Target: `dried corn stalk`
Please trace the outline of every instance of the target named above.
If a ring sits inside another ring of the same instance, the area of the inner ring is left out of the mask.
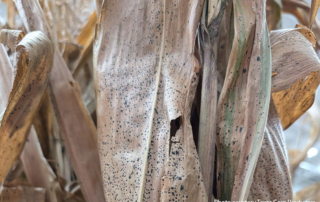
[[[193,140],[190,122],[190,113],[199,75],[199,63],[193,52],[196,31],[203,5],[202,1],[194,0],[188,2],[184,1],[146,1],[141,2],[133,1],[104,1],[96,32],[96,39],[94,43],[94,63],[95,71],[99,145],[105,193],[107,201],[125,201],[130,200],[137,201],[168,201],[177,199],[187,201],[207,201],[207,196],[205,192],[197,154]]]
[[[15,36],[19,36],[13,31],[9,31],[1,30],[1,42],[9,44],[11,49],[15,52],[17,62],[14,68],[15,71],[13,85],[6,108],[1,119],[1,124],[0,131],[1,135],[0,144],[0,150],[1,154],[0,159],[0,163],[1,167],[0,172],[0,183],[2,184],[11,167],[18,158],[22,150],[34,116],[38,110],[42,97],[47,85],[49,76],[51,70],[53,58],[53,43],[41,32],[33,32],[26,35],[17,46],[14,46],[15,43],[7,43],[7,41],[16,40]]]

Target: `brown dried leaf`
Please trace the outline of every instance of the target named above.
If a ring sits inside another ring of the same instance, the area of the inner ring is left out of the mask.
[[[199,73],[199,63],[193,53],[196,29],[199,21],[203,5],[202,0],[180,1],[128,1],[111,0],[104,2],[97,27],[94,45],[94,61],[96,89],[99,145],[105,193],[107,201],[125,201],[129,200],[138,201],[172,201],[178,199],[186,201],[207,201],[197,154],[193,140],[190,122],[190,112],[198,81]]]
[[[315,18],[319,7],[320,5],[320,0],[312,0],[311,6],[311,10],[309,24],[309,28],[311,29]]]
[[[306,118],[311,121],[311,125],[307,141],[303,148],[300,150],[296,150],[293,152],[292,150],[293,155],[290,155],[290,168],[291,176],[294,176],[294,172],[302,161],[307,157],[307,154],[310,148],[314,146],[316,144],[320,137],[320,124],[319,126],[320,120],[319,108],[315,103],[312,108],[310,108],[307,112],[308,117]]]
[[[320,62],[312,46],[311,42],[315,44],[315,38],[313,33],[308,29],[304,27],[292,29],[287,29],[272,31],[270,35],[272,56],[272,72],[278,73],[272,77],[272,92],[274,93],[288,89],[290,87],[299,80],[306,77],[310,75],[311,72],[320,71]],[[310,39],[308,42],[308,38]]]
[[[51,183],[55,177],[43,155],[42,151],[38,143],[37,136],[33,127],[32,127],[29,134],[28,140],[25,145],[23,151],[21,155],[21,160],[23,164],[25,172],[31,184],[36,187],[42,187],[46,189],[47,201],[50,202],[56,202],[55,195],[52,191],[51,187]],[[2,45],[1,44],[0,51],[0,59],[3,63],[1,66],[0,81],[2,81],[0,88],[1,95],[0,108],[0,112],[5,110],[7,102],[10,92],[12,88],[12,79],[13,69]],[[13,36],[7,32],[7,37],[17,36],[21,36],[22,33],[16,35],[17,31],[13,31]],[[16,43],[12,43],[16,39],[10,39],[10,47],[15,48]],[[5,73],[1,71],[7,71]],[[21,37],[18,41],[22,39]]]
[[[97,16],[95,12],[89,17],[88,21],[81,31],[78,37],[77,38],[77,44],[81,45],[83,47],[81,50],[80,55],[78,58],[72,65],[71,71],[75,73],[79,67],[78,66],[83,62],[86,57],[90,54],[92,55],[93,41],[95,33],[95,26],[97,22]]]
[[[3,202],[45,202],[45,190],[41,188],[37,188],[22,186],[18,186],[20,187],[13,187],[9,188],[5,187],[1,193],[0,197],[0,201]]]
[[[313,48],[311,43],[314,43],[314,37],[312,32],[303,27],[286,30],[279,30],[272,32],[270,36],[272,49],[272,63],[273,71],[278,74],[272,77],[272,96],[279,115],[280,117],[283,128],[286,129],[304,113],[310,108],[313,103],[315,95],[315,91],[320,83],[319,70],[320,72],[320,62]]]
[[[81,187],[83,193],[87,201],[96,202],[105,201],[102,186],[102,181],[97,144],[96,132],[96,128],[82,101],[79,86],[74,80],[63,59],[56,47],[53,64],[52,73],[50,77],[52,101],[61,131],[66,144],[66,148],[71,158],[71,161]],[[37,30],[41,30],[50,36],[51,32],[45,20],[45,18],[38,2],[34,0],[15,0],[19,13],[28,31]]]
[[[267,0],[266,9],[266,18],[268,26],[268,29],[269,31],[279,29],[281,25],[280,23],[282,6],[281,0]]]
[[[319,202],[320,192],[320,183],[316,183],[314,184],[309,186],[301,190],[294,195],[294,201],[312,201]]]
[[[56,177],[48,163],[44,157],[38,139],[35,129],[32,126],[26,143],[23,151],[21,155],[21,160],[23,164],[25,173],[28,179],[32,186],[37,187],[41,187],[45,189],[46,193],[46,201],[51,202],[58,202],[55,191],[52,186],[54,181]]]
[[[41,32],[38,31],[27,34],[16,47],[17,68],[17,74],[15,75],[13,87],[9,97],[6,109],[1,120],[0,135],[1,133],[0,144],[0,153],[2,154],[0,157],[0,183],[2,183],[14,162],[17,160],[23,148],[25,140],[32,122],[34,116],[38,110],[41,102],[43,93],[46,88],[52,65],[53,57],[53,45],[49,39]],[[4,69],[8,67],[0,67]]]

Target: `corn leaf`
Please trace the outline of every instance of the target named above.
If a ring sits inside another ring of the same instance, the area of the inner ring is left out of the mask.
[[[251,185],[255,168],[259,155],[267,120],[271,91],[271,56],[269,38],[267,26],[265,18],[265,1],[245,1],[233,0],[234,20],[234,37],[226,74],[226,78],[218,102],[217,144],[218,162],[218,199],[221,200],[243,201],[247,199]]]
[[[3,202],[45,202],[45,190],[41,188],[36,188],[24,186],[20,186],[16,187],[5,187],[0,196],[0,201]]]
[[[105,201],[102,187],[100,165],[97,145],[96,128],[91,118],[82,102],[78,85],[74,80],[56,46],[55,51],[52,72],[50,79],[50,87],[53,104],[60,128],[62,132],[62,136],[65,141],[68,154],[70,155],[72,164],[84,195],[88,201],[97,202]],[[28,31],[41,30],[45,32],[49,37],[52,35],[38,1],[28,0],[16,0],[16,5],[21,18]]]
[[[320,62],[313,48],[315,41],[315,37],[311,31],[304,27],[298,27],[298,28],[286,30],[282,30],[271,32],[272,59],[273,71],[276,75],[272,77],[272,96],[279,115],[280,117],[283,128],[286,129],[311,107],[313,103],[315,95],[315,92],[320,82],[319,72],[320,68]]]
[[[31,126],[30,132],[21,156],[21,160],[23,164],[25,173],[28,179],[32,186],[37,187],[41,187],[45,189],[46,197],[46,201],[51,202],[58,202],[54,187],[53,188],[54,181],[56,177],[48,163],[43,155],[38,139],[35,129]]]
[[[23,150],[21,154],[21,160],[23,164],[25,172],[29,180],[33,186],[46,188],[46,197],[49,202],[56,202],[55,196],[51,188],[51,183],[54,179],[54,175],[49,166],[43,155],[40,145],[38,145],[38,140],[37,136],[33,127],[31,127],[29,137]],[[0,78],[1,82],[0,89],[1,93],[0,112],[5,110],[12,86],[13,73],[13,69],[4,48],[1,44],[0,51],[0,59],[2,63],[0,72],[1,70]],[[19,36],[15,39],[9,40],[12,48],[18,45],[17,42],[21,41],[23,33],[21,33],[14,31],[12,32],[15,36]],[[11,33],[8,37],[12,37]],[[35,165],[37,166],[35,169]]]
[[[295,194],[294,199],[296,201],[312,201],[319,202],[320,192],[320,183],[315,183],[299,191]]]
[[[311,29],[314,22],[314,20],[318,11],[320,4],[320,0],[312,0],[311,6],[311,10],[309,24],[309,28]]]
[[[294,176],[294,172],[298,167],[300,163],[306,159],[309,150],[316,144],[320,137],[320,128],[319,124],[320,120],[319,108],[316,103],[307,111],[307,118],[303,121],[305,125],[308,119],[311,124],[310,129],[307,141],[303,147],[301,148],[303,149],[295,148],[298,150],[289,151],[290,159],[290,168],[291,176]]]
[[[105,193],[107,201],[125,201],[129,200],[138,201],[172,201],[178,199],[186,201],[207,201],[207,195],[205,191],[196,150],[194,144],[190,122],[190,112],[199,76],[199,63],[193,54],[196,30],[204,2],[196,0],[187,1],[117,1],[113,1],[104,1],[96,31],[96,36],[94,44],[94,59],[99,143]]]
[[[17,63],[15,69],[17,70],[14,77],[13,87],[9,96],[6,108],[1,119],[0,134],[1,134],[0,143],[0,151],[2,155],[0,157],[0,183],[3,183],[5,178],[14,162],[18,159],[22,150],[34,116],[38,110],[42,99],[42,96],[47,86],[48,80],[52,66],[53,56],[53,45],[49,39],[41,32],[38,31],[27,34],[18,44],[13,51],[16,52],[16,59]],[[13,32],[7,32],[3,29],[0,34],[9,35]],[[1,36],[1,39],[10,38],[12,37],[5,37]],[[9,68],[5,66],[1,68]]]
[[[216,134],[217,101],[218,95],[218,85],[217,62],[218,48],[220,24],[222,19],[226,4],[225,0],[217,2],[209,0],[207,7],[204,8],[201,24],[201,30],[202,32],[200,40],[200,44],[203,49],[201,58],[203,58],[202,65],[203,71],[202,75],[200,119],[198,141],[198,153],[204,179],[204,183],[208,196],[208,200],[211,201],[212,195],[214,174],[214,170]]]
[[[281,28],[281,24],[280,19],[281,21],[282,4],[281,0],[267,0],[266,9],[266,21],[267,19],[268,29],[269,31]]]
[[[257,164],[254,174],[253,180],[249,195],[248,200],[256,201],[260,200],[265,201],[275,200],[282,201],[292,200],[292,186],[290,173],[289,166],[289,162],[285,144],[284,135],[279,116],[277,113],[275,106],[271,99],[266,128],[264,133],[264,137],[263,142]]]

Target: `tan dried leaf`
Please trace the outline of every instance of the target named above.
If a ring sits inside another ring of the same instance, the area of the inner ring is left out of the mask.
[[[0,157],[0,183],[3,183],[4,180],[11,167],[18,158],[22,150],[34,116],[38,110],[41,102],[43,93],[46,88],[52,65],[53,57],[53,43],[41,32],[38,31],[27,34],[16,47],[15,49],[17,61],[17,72],[14,79],[14,83],[8,101],[6,108],[1,119],[1,123],[0,132],[1,136],[0,141],[0,153],[2,154]],[[0,67],[4,69],[9,67]]]
[[[298,27],[300,28],[273,31],[270,36],[272,51],[272,70],[278,74],[272,77],[272,96],[279,115],[280,117],[283,128],[286,129],[304,113],[310,108],[313,103],[315,95],[315,91],[320,83],[319,73],[320,69],[320,62],[311,44],[315,42],[313,33],[305,27]]]
[[[311,6],[311,10],[309,24],[309,28],[311,29],[315,18],[318,11],[318,9],[320,5],[320,0],[312,0]]]
[[[264,137],[256,168],[254,174],[253,180],[248,199],[248,201],[272,201],[276,200],[279,201],[283,201],[292,200],[292,186],[290,173],[289,168],[289,163],[284,136],[283,130],[281,124],[280,119],[278,115],[274,104],[271,99],[266,128],[264,132]]]
[[[19,186],[17,187],[5,187],[2,192],[0,196],[0,201],[3,202],[45,202],[45,190],[41,188],[36,188],[23,186]]]
[[[82,101],[80,88],[73,78],[65,62],[56,47],[55,52],[52,71],[50,78],[50,89],[52,97],[52,100],[62,136],[66,144],[66,148],[71,159],[72,165],[75,171],[83,193],[87,201],[96,202],[106,201],[105,200],[103,192],[97,141],[96,134],[97,133],[96,128]],[[27,31],[40,30],[44,31],[49,37],[52,36],[51,31],[46,21],[45,17],[37,0],[15,0],[16,6]]]
[[[203,6],[202,0],[181,1],[123,1],[104,1],[97,28],[94,46],[94,61],[96,89],[99,145],[105,193],[107,201],[169,201],[178,199],[191,202],[198,201],[207,201],[198,158],[193,139],[190,118],[191,107],[199,77],[199,63],[193,53],[196,30],[199,21]]]

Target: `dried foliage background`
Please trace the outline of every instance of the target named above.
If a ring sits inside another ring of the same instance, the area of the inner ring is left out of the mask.
[[[318,107],[314,102],[320,81],[320,21],[316,16],[320,1],[288,0],[189,0],[158,1],[154,0],[137,1],[115,0],[1,0],[0,8],[0,202],[79,202],[128,201],[211,201],[215,199],[231,201],[260,200],[309,200],[320,201],[320,171],[317,182],[295,187],[304,177],[301,170],[306,164],[312,164],[320,134],[320,115]],[[281,30],[284,14],[298,21],[296,25]],[[293,131],[301,123],[303,132]],[[292,147],[290,142],[296,142],[297,147]]]

